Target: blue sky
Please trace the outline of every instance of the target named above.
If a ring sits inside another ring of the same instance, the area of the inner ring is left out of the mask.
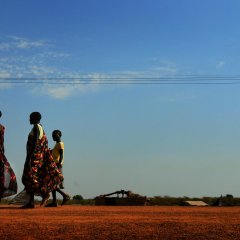
[[[80,194],[87,198],[122,189],[131,190],[147,196],[165,195],[178,196],[218,196],[226,194],[240,196],[239,183],[240,179],[239,122],[240,115],[239,102],[239,84],[167,84],[101,84],[102,79],[111,79],[117,75],[126,78],[146,76],[167,76],[174,77],[194,75],[199,76],[225,76],[225,81],[229,81],[228,76],[239,75],[240,63],[240,43],[239,16],[240,2],[236,0],[180,0],[88,0],[34,1],[0,0],[0,80],[6,79],[7,83],[0,83],[0,108],[4,114],[1,121],[6,127],[5,144],[6,154],[17,175],[20,190],[22,189],[21,178],[25,157],[25,147],[28,133],[31,128],[28,119],[31,111],[40,111],[43,117],[42,123],[49,139],[49,146],[53,147],[54,143],[51,138],[52,129],[62,129],[66,150],[64,170],[66,190],[72,195]],[[48,80],[39,84],[27,83],[20,84],[9,82],[10,77],[20,79],[37,78],[56,78],[59,84],[49,84]],[[86,76],[91,84],[61,84],[61,78],[81,79]]]

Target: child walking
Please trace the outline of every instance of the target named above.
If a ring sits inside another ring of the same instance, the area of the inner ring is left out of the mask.
[[[53,139],[56,143],[54,147],[51,151],[54,162],[56,163],[60,171],[62,172],[62,170],[64,159],[64,145],[63,141],[61,141],[62,134],[60,130],[54,130],[52,133],[52,137]],[[57,189],[52,191],[52,195],[53,199],[51,203],[47,204],[46,207],[56,207],[58,206],[56,196],[56,192],[60,193],[62,195],[63,199],[61,204],[62,206],[66,204],[69,199],[70,201],[70,196],[61,190],[62,189],[64,189],[63,182],[62,180],[62,182]]]

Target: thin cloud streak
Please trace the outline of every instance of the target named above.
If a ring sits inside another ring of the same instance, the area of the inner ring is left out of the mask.
[[[26,38],[23,38],[14,36],[11,36],[4,38],[4,42],[1,42],[0,45],[0,50],[7,50],[20,49],[41,48],[47,46],[47,42],[43,40],[32,41]]]
[[[14,84],[8,83],[3,83],[1,84],[0,85],[0,90],[11,88],[11,86]],[[6,72],[2,71],[4,72],[0,72],[0,78],[6,78],[10,77],[10,74]]]
[[[103,85],[99,85],[104,81],[110,81],[115,76],[121,84],[121,87],[128,86],[134,82],[134,78],[147,77],[152,75],[159,76],[164,74],[171,75],[177,74],[178,70],[174,64],[166,61],[159,62],[157,67],[144,71],[125,71],[110,73],[100,73],[94,72],[87,74],[83,74],[72,71],[63,71],[57,64],[57,60],[64,60],[70,57],[71,55],[67,53],[53,51],[48,48],[55,48],[49,41],[43,40],[31,40],[26,38],[14,36],[9,36],[0,38],[0,52],[4,53],[0,59],[0,66],[4,73],[0,76],[3,78],[8,78],[12,77],[23,78],[22,82],[28,85],[29,81],[24,79],[37,77],[41,82],[41,77],[46,80],[40,85],[31,85],[29,91],[39,95],[46,95],[51,98],[64,99],[79,93],[83,93],[97,91],[103,88]],[[57,78],[73,78],[70,84],[61,85],[62,81]],[[59,81],[59,84],[52,85],[50,79],[48,82],[47,78],[55,78]],[[113,86],[106,86],[105,84],[104,89],[109,88],[113,88]],[[9,84],[8,86],[14,87],[14,84]],[[3,88],[3,82],[0,87]]]

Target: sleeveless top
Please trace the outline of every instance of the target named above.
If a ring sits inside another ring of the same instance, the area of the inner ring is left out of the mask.
[[[33,127],[28,136],[27,147],[27,153],[29,153],[33,146],[35,140],[34,137],[34,127]],[[37,124],[38,132],[39,136],[38,137],[38,141],[41,140],[44,135],[44,131],[42,126],[40,125],[42,124]]]

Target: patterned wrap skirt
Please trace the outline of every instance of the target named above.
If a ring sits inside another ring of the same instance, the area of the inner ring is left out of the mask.
[[[0,151],[0,198],[8,197],[16,194],[17,192],[17,182],[15,174],[6,158],[4,154]]]
[[[61,184],[64,180],[63,175],[53,160],[51,153],[48,147],[48,143],[45,132],[43,136],[40,140],[38,140],[33,153],[29,161],[26,160],[23,172],[22,178],[22,182],[25,187],[26,193],[35,193],[33,195],[44,196],[50,192],[57,189]],[[27,145],[28,150],[30,145],[31,147],[32,141],[31,137],[29,137]]]
[[[0,198],[8,197],[16,194],[17,192],[17,182],[15,174],[8,161],[4,154],[3,147],[4,132],[5,128],[4,126],[0,124],[0,168]]]

